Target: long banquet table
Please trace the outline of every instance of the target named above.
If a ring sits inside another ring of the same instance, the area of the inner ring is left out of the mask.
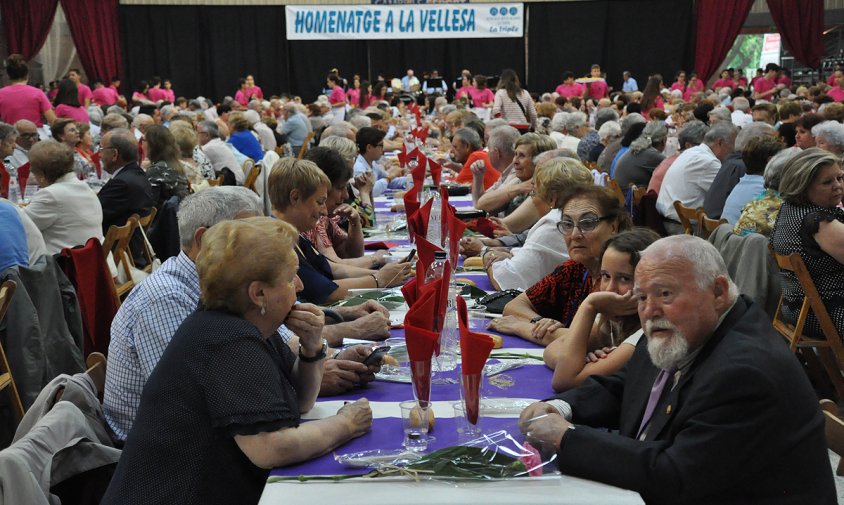
[[[302,417],[304,422],[333,415],[344,403],[364,397],[369,400],[373,411],[373,428],[366,434],[317,459],[294,466],[274,469],[270,478],[281,477],[292,479],[267,483],[259,504],[309,505],[327,503],[360,504],[386,503],[417,504],[587,504],[643,504],[638,493],[577,478],[561,475],[488,482],[425,480],[415,481],[405,478],[388,478],[329,481],[300,481],[295,479],[300,476],[361,474],[368,470],[343,467],[333,456],[374,449],[399,450],[404,436],[398,402],[414,398],[410,384],[377,380],[364,387],[355,389],[343,395],[318,399],[316,407]],[[522,359],[521,366],[484,379],[482,390],[484,404],[495,411],[491,414],[482,407],[480,426],[485,434],[502,429],[518,435],[517,420],[520,406],[554,394],[550,386],[551,372],[539,359]],[[459,444],[464,440],[459,437],[452,404],[460,400],[458,372],[435,372],[431,397],[436,418],[428,451]],[[527,354],[541,358],[543,348],[516,337],[503,336],[503,347],[499,351],[516,354]],[[457,272],[456,278],[472,280],[481,289],[492,289],[484,272]],[[391,199],[382,197],[375,201],[378,219],[390,216]],[[469,197],[449,199],[457,208],[472,205]],[[404,338],[403,328],[398,327],[391,329],[391,338]],[[389,242],[406,244],[406,237],[388,237]],[[500,362],[492,357],[490,363]]]

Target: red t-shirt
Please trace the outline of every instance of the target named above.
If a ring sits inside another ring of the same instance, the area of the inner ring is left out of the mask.
[[[763,77],[756,80],[754,87],[754,91],[757,93],[763,93],[775,88],[776,86],[776,82]],[[769,97],[773,95],[768,95]]]
[[[475,161],[482,160],[486,163],[486,169],[484,175],[484,189],[488,189],[499,179],[500,173],[492,165],[488,157],[488,153],[482,150],[477,150],[470,154],[459,173],[455,179],[456,182],[464,184],[473,182],[473,174],[471,170],[471,166]]]
[[[46,95],[40,90],[32,86],[21,84],[15,84],[0,88],[0,118],[4,123],[13,124],[19,120],[24,119],[30,120],[39,127],[43,125],[42,117],[42,113],[52,109],[52,107]]]

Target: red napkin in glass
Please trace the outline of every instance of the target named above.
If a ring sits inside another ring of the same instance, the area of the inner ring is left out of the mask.
[[[468,224],[457,218],[453,207],[448,206],[446,211],[447,221],[447,228],[449,239],[449,256],[454,262],[458,258],[459,242]]]
[[[425,179],[428,160],[426,156],[420,153],[417,159],[417,165],[411,172],[414,187],[418,187],[420,192],[424,189],[424,183]]]
[[[439,187],[441,182],[442,168],[441,164],[438,163],[432,159],[428,159],[428,164],[430,171],[434,187]]]
[[[412,234],[419,236],[427,236],[427,225],[429,220],[430,212],[432,205],[433,199],[427,202],[412,214],[408,214],[407,220],[408,226],[409,236],[413,236]]]
[[[463,396],[468,420],[472,424],[477,424],[479,414],[480,398],[479,392],[483,368],[494,346],[494,342],[490,337],[470,331],[468,322],[467,307],[465,301],[461,296],[457,296],[457,305],[461,352]]]
[[[407,160],[408,162],[407,155],[406,144],[402,143],[401,150],[397,155],[401,167],[404,168],[407,166]]]
[[[443,249],[437,245],[430,242],[424,237],[417,234],[415,242],[417,249],[417,253],[419,260],[423,263],[424,269],[421,271],[417,270],[417,275],[423,278],[428,267],[434,261],[434,253],[437,251],[442,251]]]
[[[418,139],[422,142],[426,142],[428,136],[428,132],[427,128],[421,127],[420,128],[414,129],[413,132],[413,136]]]
[[[418,197],[421,189],[414,184],[405,193],[403,197],[405,209],[406,216],[410,216],[416,212],[419,208],[419,204]]]
[[[23,197],[25,190],[26,185],[30,174],[30,162],[28,162],[18,167],[17,171],[19,184]],[[95,153],[94,155],[97,161],[97,172],[99,177],[100,172],[99,167],[99,154]]]
[[[380,241],[376,242],[364,243],[364,250],[373,250],[390,249],[397,246],[399,244],[392,242],[387,242]]]
[[[411,369],[411,378],[414,395],[424,409],[430,400],[431,382],[431,360],[437,345],[438,335],[432,331],[416,326],[406,316],[404,325],[405,337]]]

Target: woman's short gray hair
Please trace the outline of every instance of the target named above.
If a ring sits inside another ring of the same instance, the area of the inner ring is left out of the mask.
[[[552,119],[550,127],[552,131],[555,131],[560,133],[564,133],[565,129],[566,119],[570,114],[569,112],[557,112]]]
[[[736,136],[735,145],[735,151],[742,151],[747,143],[751,138],[758,137],[762,135],[766,135],[777,136],[777,130],[771,125],[765,122],[759,121],[754,121],[741,128]]]
[[[246,214],[263,215],[263,209],[260,199],[253,191],[241,186],[218,186],[205,189],[184,198],[179,207],[177,218],[181,245],[183,249],[189,249],[194,243],[194,238],[196,230],[203,227],[208,228],[222,221],[233,219],[240,214]]]
[[[621,132],[624,136],[628,130],[635,124],[647,122],[643,115],[636,113],[632,113],[623,118],[622,118],[620,122],[621,126]]]
[[[17,137],[18,134],[17,131],[13,125],[2,122],[0,122],[0,141],[5,141],[8,136],[11,135]]]
[[[783,150],[771,157],[766,166],[764,172],[764,185],[766,188],[778,191],[782,177],[783,170],[788,161],[803,151],[801,148],[795,146]]]
[[[632,142],[629,148],[632,153],[637,154],[646,149],[655,145],[664,145],[667,137],[667,129],[661,121],[650,121],[645,127],[639,137]]]
[[[599,137],[602,142],[604,142],[608,139],[612,139],[621,137],[621,128],[620,124],[616,121],[609,121],[601,125],[598,131]]]
[[[844,152],[844,125],[835,121],[823,121],[812,128],[811,132],[814,137],[822,136],[826,142],[834,145],[839,148],[839,153]]]
[[[783,169],[782,178],[779,185],[779,192],[785,202],[798,205],[809,203],[806,191],[815,178],[820,169],[827,166],[840,163],[838,157],[831,153],[817,147],[813,147],[802,151],[788,161]]]
[[[572,136],[575,133],[583,126],[587,123],[587,116],[582,112],[576,111],[568,114],[562,118],[562,126],[565,133]]]
[[[322,138],[319,144],[320,147],[326,147],[336,151],[345,159],[350,159],[354,160],[358,153],[358,149],[356,143],[348,138],[335,136],[331,136]]]

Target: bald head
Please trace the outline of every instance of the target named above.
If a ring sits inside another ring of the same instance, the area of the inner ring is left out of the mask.
[[[15,123],[15,128],[18,134],[16,142],[22,149],[29,150],[39,140],[39,136],[36,124],[30,120],[22,119]]]

